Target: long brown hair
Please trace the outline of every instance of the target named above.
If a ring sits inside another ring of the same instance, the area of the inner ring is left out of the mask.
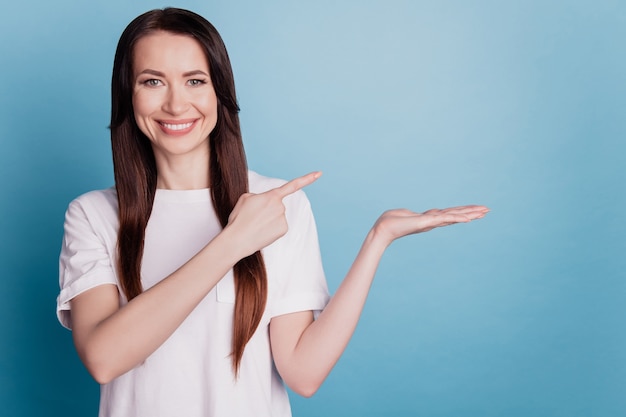
[[[143,291],[140,274],[144,247],[145,229],[150,216],[156,191],[157,171],[154,155],[149,139],[141,132],[135,121],[132,103],[133,79],[133,49],[139,38],[155,31],[165,31],[192,37],[201,45],[208,61],[210,77],[218,99],[218,119],[209,141],[210,150],[209,173],[212,202],[222,227],[226,226],[230,214],[240,196],[248,191],[247,165],[241,135],[232,69],[225,46],[217,30],[204,18],[190,11],[173,8],[166,8],[149,11],[134,19],[126,28],[120,38],[115,56],[112,78],[111,138],[115,180],[119,205],[118,272],[123,291],[129,301]],[[267,296],[267,275],[261,252],[257,252],[238,261],[234,267],[236,295],[234,314],[232,349],[233,370],[237,374],[245,346],[259,325],[264,310]]]

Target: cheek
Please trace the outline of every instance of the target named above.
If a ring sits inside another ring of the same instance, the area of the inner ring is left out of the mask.
[[[133,95],[132,103],[136,120],[139,122],[139,118],[140,119],[152,113],[154,106],[153,99],[148,95],[142,92],[138,92]]]
[[[215,127],[217,123],[217,102],[216,97],[205,94],[199,95],[194,99],[193,105],[196,115],[202,115],[204,120],[203,125],[203,129],[206,130],[208,129],[207,133],[211,132]]]
[[[217,101],[216,97],[214,93],[207,94],[206,92],[202,94],[197,94],[194,98],[198,104],[202,109],[209,110],[214,110],[217,106]]]
[[[205,115],[213,119],[217,120],[217,97],[213,94],[203,97],[202,107],[204,110]]]
[[[149,131],[147,118],[158,108],[158,102],[153,95],[147,94],[143,91],[134,94],[132,100],[133,109],[135,121],[140,130],[149,137]]]

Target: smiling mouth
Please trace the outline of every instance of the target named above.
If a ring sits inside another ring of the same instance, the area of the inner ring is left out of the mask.
[[[168,123],[160,122],[161,125],[170,130],[176,131],[180,131],[188,128],[192,126],[194,122],[190,122],[181,124],[172,124]]]

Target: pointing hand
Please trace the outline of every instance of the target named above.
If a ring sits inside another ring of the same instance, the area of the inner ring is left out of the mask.
[[[294,179],[281,186],[259,194],[246,193],[241,196],[229,217],[227,228],[236,232],[239,247],[244,253],[242,257],[247,256],[267,246],[287,233],[288,227],[285,215],[285,207],[283,203],[283,199],[315,181],[321,176],[321,172],[317,171]]]

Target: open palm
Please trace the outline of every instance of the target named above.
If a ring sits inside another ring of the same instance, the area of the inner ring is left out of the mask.
[[[405,209],[400,209],[388,210],[381,215],[374,226],[376,233],[389,244],[394,240],[407,235],[426,232],[438,227],[446,226],[458,223],[466,223],[484,217],[489,211],[488,207],[477,205],[469,205],[440,209],[433,209],[420,213],[415,212]]]

